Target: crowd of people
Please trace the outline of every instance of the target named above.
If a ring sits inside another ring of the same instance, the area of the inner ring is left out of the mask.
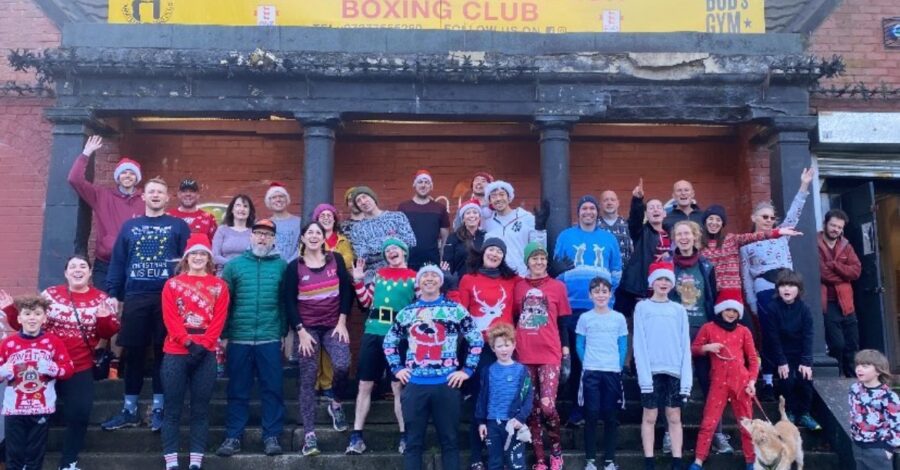
[[[190,470],[200,470],[208,443],[209,406],[217,376],[228,376],[225,437],[215,454],[225,458],[241,452],[254,382],[258,383],[264,454],[279,455],[285,416],[284,362],[296,363],[304,457],[319,454],[315,423],[317,390],[325,397],[334,430],[349,432],[346,454],[366,453],[364,429],[374,390],[383,379],[390,380],[405,469],[421,469],[428,421],[432,421],[440,441],[442,469],[460,469],[459,422],[470,421],[470,469],[525,469],[528,442],[533,450],[534,470],[563,469],[562,423],[584,427],[585,470],[616,470],[618,412],[625,408],[623,374],[635,374],[641,393],[641,438],[646,469],[655,468],[655,430],[661,411],[667,430],[662,445],[674,469],[684,468],[681,412],[697,379],[706,401],[691,469],[701,469],[711,452],[734,452],[720,424],[728,402],[736,418],[752,417],[752,400],[785,396],[791,420],[811,430],[822,429],[810,413],[814,315],[802,300],[805,282],[793,269],[788,237],[807,236],[795,230],[814,175],[805,169],[799,190],[780,225],[771,202],[753,208],[753,233],[727,233],[727,214],[721,204],[700,208],[691,182],[674,182],[671,208],[658,198],[646,199],[642,180],[632,191],[628,216],[621,216],[618,195],[612,190],[579,198],[575,223],[546,246],[547,203],[533,213],[516,206],[514,186],[482,171],[473,176],[471,199],[461,204],[452,220],[446,206],[432,200],[433,176],[423,169],[413,176],[413,197],[393,211],[382,209],[376,192],[368,186],[351,187],[344,196],[345,212],[323,202],[306,221],[289,212],[291,197],[286,187],[272,182],[263,202],[272,215],[260,218],[249,195],[234,195],[221,223],[198,207],[200,184],[185,178],[176,190],[178,206],[167,210],[171,191],[159,177],[143,182],[139,163],[124,157],[114,169],[115,187],[85,180],[88,157],[102,146],[101,137],[90,137],[68,176],[71,185],[94,211],[97,230],[93,262],[79,253],[66,260],[65,283],[16,300],[0,290],[0,305],[6,316],[5,339],[0,347],[0,376],[8,382],[2,398],[8,468],[42,469],[48,425],[57,397],[63,404],[66,435],[58,469],[77,469],[93,401],[94,385],[107,343],[116,357],[110,367],[124,379],[123,409],[100,425],[109,431],[141,425],[145,414],[151,430],[161,432],[166,469],[178,468],[179,428],[186,393],[190,392]],[[828,211],[818,241],[827,345],[845,375],[859,379],[850,390],[852,435],[860,468],[883,469],[900,443],[900,401],[891,390],[888,362],[878,351],[859,351],[851,283],[860,276],[860,262],[842,234],[848,217],[838,209]],[[357,394],[352,425],[342,407],[351,382],[351,336],[362,335],[356,357]],[[749,433],[741,428],[742,451],[749,470],[756,461]],[[144,414],[138,399],[146,376],[152,376],[153,396]],[[348,318],[356,310],[365,317],[363,331],[350,331]],[[598,423],[603,422],[602,457],[597,456]],[[567,417],[560,416],[559,399],[572,403]],[[464,421],[464,400],[472,400],[471,413]]]

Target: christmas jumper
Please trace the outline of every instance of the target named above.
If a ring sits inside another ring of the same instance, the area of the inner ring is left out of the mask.
[[[757,314],[757,304],[756,293],[775,288],[774,283],[762,276],[767,272],[786,268],[793,269],[792,259],[789,246],[789,237],[779,237],[747,244],[740,248],[741,262],[741,275],[744,289],[745,299],[753,312]],[[796,227],[809,192],[798,191],[793,200],[784,220],[778,227]]]
[[[56,400],[55,383],[57,379],[64,380],[72,375],[74,367],[62,341],[50,334],[41,332],[36,336],[31,336],[21,333],[6,338],[0,347],[0,375],[8,382],[4,392],[2,412],[4,416],[25,415],[45,415],[54,413]]]
[[[416,272],[407,268],[400,268],[384,267],[377,271],[371,283],[367,285],[362,282],[355,283],[354,287],[359,301],[363,308],[370,309],[364,327],[364,333],[383,336],[387,333],[395,319],[398,312],[416,299],[416,289],[415,284]]]
[[[637,303],[634,314],[634,360],[636,365],[639,385],[642,393],[651,393],[653,389],[653,375],[663,373],[680,379],[681,395],[689,395],[693,381],[688,320],[687,312],[683,306],[670,300],[659,302],[647,298]]]
[[[379,215],[373,218],[359,220],[350,227],[349,237],[356,257],[364,259],[366,263],[364,280],[367,284],[372,282],[375,274],[379,269],[387,266],[387,262],[383,256],[382,247],[384,240],[390,237],[398,238],[411,248],[416,246],[417,241],[406,215],[401,212],[391,211],[384,211]]]
[[[211,274],[200,276],[194,276],[184,273],[167,281],[162,293],[162,305],[163,319],[168,332],[162,349],[166,354],[186,355],[189,350],[183,345],[188,339],[214,352],[227,318],[230,295],[226,282]]]
[[[110,296],[123,301],[127,295],[160,293],[167,279],[175,274],[175,265],[181,258],[191,231],[184,221],[168,214],[155,217],[144,216],[127,221],[123,226],[114,247],[107,277],[107,291]]]
[[[205,234],[211,242],[213,239],[218,228],[218,224],[214,215],[201,209],[190,212],[184,212],[178,206],[167,211],[168,214],[183,220],[187,223],[192,233],[198,233]]]
[[[505,256],[505,260],[508,266],[522,276],[528,275],[528,268],[524,261],[524,248],[529,242],[541,239],[545,239],[545,235],[535,229],[535,216],[523,208],[517,208],[504,215],[493,212],[489,218],[483,220],[482,224],[486,234],[486,238],[499,238],[505,242],[507,249]]]
[[[57,285],[46,289],[40,294],[52,303],[47,313],[47,322],[42,329],[62,341],[74,365],[74,373],[92,369],[94,350],[101,339],[109,339],[119,331],[120,324],[115,313],[117,306],[105,293],[93,287],[83,293],[69,292],[67,285]],[[14,305],[5,310],[10,327],[17,331],[21,329],[18,319],[18,312]],[[101,304],[105,304],[111,314],[104,317],[97,317]]]
[[[565,283],[568,291],[569,301],[573,308],[581,310],[593,308],[593,302],[590,298],[589,289],[590,281],[597,276],[600,270],[605,269],[611,274],[612,292],[616,290],[621,280],[623,266],[619,243],[613,235],[605,230],[597,228],[589,232],[577,225],[564,230],[557,238],[553,256],[556,260],[566,259],[575,264],[573,268],[559,275],[559,279]],[[610,305],[614,304],[614,296],[609,301]]]
[[[633,197],[631,204],[628,221],[628,230],[633,242],[634,250],[632,255],[624,269],[620,285],[622,290],[638,298],[647,297],[649,288],[647,280],[650,264],[670,254],[671,241],[666,231],[658,231],[648,222],[644,223],[645,211],[645,206],[643,199]]]
[[[515,286],[520,278],[516,276],[508,279],[500,277],[491,277],[480,272],[464,275],[460,281],[457,293],[460,303],[470,314],[478,331],[486,335],[487,330],[492,326],[500,322],[514,325],[513,313],[514,305]]]
[[[854,443],[863,447],[879,447],[892,452],[900,447],[900,399],[896,393],[892,391],[888,385],[883,384],[874,388],[869,388],[859,382],[851,384],[848,398],[850,407],[850,433]]]
[[[600,228],[609,232],[615,237],[619,245],[623,266],[627,264],[631,257],[634,251],[634,244],[629,232],[629,227],[627,221],[619,215],[612,224],[602,217],[599,217],[597,223]]]
[[[566,320],[571,314],[572,308],[570,307],[565,285],[558,280],[548,276],[538,279],[522,278],[515,284],[513,297],[516,315],[516,353],[519,361],[528,365],[559,364],[562,356],[562,346],[569,346],[568,335],[565,329]]]
[[[395,374],[404,368],[411,369],[410,383],[426,385],[445,384],[449,375],[460,369],[457,354],[459,337],[463,336],[468,344],[468,353],[465,364],[461,370],[471,377],[477,365],[483,345],[483,341],[471,318],[463,307],[442,297],[432,301],[418,300],[406,307],[397,314],[396,320],[384,338],[383,346],[391,371]],[[401,362],[399,351],[399,344],[402,339],[408,339],[408,348],[405,361]]]
[[[780,237],[779,229],[775,230],[741,234],[734,234],[730,233],[725,235],[721,245],[717,247],[715,240],[710,239],[707,246],[701,250],[701,254],[713,265],[716,279],[716,288],[718,292],[724,289],[742,289],[741,276],[740,248],[747,244],[768,239]]]

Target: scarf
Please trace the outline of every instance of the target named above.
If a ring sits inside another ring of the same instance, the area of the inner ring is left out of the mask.
[[[500,272],[499,268],[489,268],[483,267],[479,269],[479,273],[480,273],[490,278],[495,279],[500,277]]]
[[[685,256],[680,253],[680,251],[676,251],[674,258],[674,263],[677,267],[684,268],[690,268],[694,266],[698,263],[700,255],[700,251],[695,249],[693,254],[690,256]]]
[[[739,318],[733,322],[729,322],[724,319],[721,314],[717,314],[712,321],[717,325],[723,329],[730,332],[735,330],[739,322]]]

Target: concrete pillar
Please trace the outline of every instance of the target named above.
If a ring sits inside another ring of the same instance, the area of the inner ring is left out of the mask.
[[[560,232],[571,225],[570,152],[569,154],[570,132],[573,125],[579,120],[575,116],[537,116],[534,124],[540,135],[541,200],[547,200],[550,204],[550,216],[547,222],[547,237],[548,250],[553,250],[556,239]]]
[[[302,217],[307,221],[317,204],[326,203],[333,203],[334,169],[334,152],[335,130],[341,122],[339,116],[335,114],[298,114],[294,115],[303,126],[304,138],[303,193],[302,206]]]

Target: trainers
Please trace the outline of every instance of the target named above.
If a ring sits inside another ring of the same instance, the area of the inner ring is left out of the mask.
[[[481,462],[477,462],[470,465],[469,470],[486,470],[485,464]]]
[[[264,451],[265,455],[270,456],[281,455],[283,451],[280,445],[277,437],[269,437],[264,439]]]
[[[717,454],[731,454],[735,452],[729,441],[729,437],[723,433],[715,433],[713,437],[712,447]]]
[[[71,462],[68,466],[64,467],[59,467],[59,470],[81,470],[77,465],[78,461],[74,462]]]
[[[571,413],[567,422],[567,426],[572,427],[580,427],[584,425],[584,418],[582,413],[578,409],[574,409]]]
[[[702,466],[697,464],[696,462],[694,463],[692,463],[688,469],[689,470],[702,470]],[[749,464],[752,466],[753,464],[754,463]]]
[[[303,456],[311,456],[318,455],[320,451],[317,445],[317,439],[315,433],[310,432],[305,435],[304,441],[304,445],[301,451]]]
[[[347,449],[345,450],[345,454],[350,455],[362,455],[366,450],[366,445],[362,437],[353,435],[350,439]]]
[[[189,465],[189,470],[202,470],[202,468],[200,466],[196,465],[191,465],[190,467]]]
[[[671,445],[672,447],[671,438],[669,432],[667,431],[664,435],[662,446],[662,452],[665,454],[670,454],[672,451]]]
[[[101,430],[110,431],[130,427],[136,427],[140,425],[140,420],[137,412],[131,412],[126,409],[122,409],[122,411],[101,424]]]
[[[550,459],[550,470],[562,470],[564,461],[562,454],[551,454]]]
[[[544,463],[542,462],[540,462],[533,465],[532,470],[548,470],[548,466]]]
[[[237,453],[241,452],[241,443],[239,439],[233,438],[226,438],[220,446],[216,451],[216,455],[222,457],[229,457]]]
[[[163,409],[158,408],[152,410],[150,416],[150,427],[152,432],[160,432],[163,425]]]
[[[407,444],[407,439],[405,435],[401,435],[398,445],[398,453],[402,455],[406,453],[405,452]]]
[[[759,391],[759,397],[760,401],[769,402],[775,402],[776,398],[774,387],[772,384],[765,384],[765,382]]]
[[[796,424],[797,421],[795,416],[794,414],[790,412],[786,412],[786,416],[789,422]]]
[[[818,422],[817,422],[808,414],[803,414],[798,420],[797,424],[806,428],[813,431],[818,431],[822,429]]]
[[[336,431],[343,432],[347,430],[348,426],[345,415],[343,411],[342,407],[334,408],[331,403],[327,407],[328,413],[331,417],[333,422],[333,427]]]
[[[609,462],[604,466],[603,470],[619,470],[619,467],[613,462]]]
[[[584,470],[598,470],[593,459],[588,459],[587,461],[586,459]]]

